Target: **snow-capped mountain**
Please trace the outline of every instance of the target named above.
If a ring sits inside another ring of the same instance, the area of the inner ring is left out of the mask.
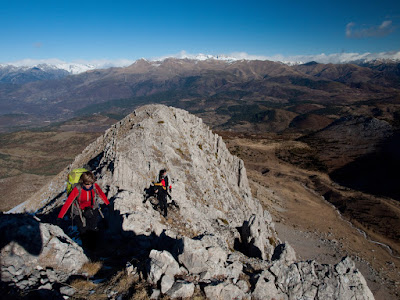
[[[98,67],[92,64],[87,64],[69,63],[58,63],[60,64],[51,65],[45,64],[37,66],[38,67],[43,67],[44,70],[49,69],[56,69],[65,70],[71,74],[77,74],[81,73],[98,68]]]
[[[79,74],[91,70],[96,69],[96,66],[88,64],[66,63],[49,64],[39,63],[41,64],[27,65],[0,64],[0,83],[4,83],[21,84],[35,81],[46,80],[59,79],[65,77],[69,75]]]
[[[4,70],[7,69],[11,71],[26,71],[32,69],[39,69],[46,72],[57,70],[64,70],[71,74],[77,74],[81,73],[98,68],[99,67],[91,64],[66,63],[56,63],[52,64],[52,63],[23,64],[23,62],[19,62],[17,63],[12,63],[0,64],[0,70]]]

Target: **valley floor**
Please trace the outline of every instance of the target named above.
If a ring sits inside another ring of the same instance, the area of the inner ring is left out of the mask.
[[[367,238],[355,227],[339,213],[337,209],[313,189],[310,179],[316,176],[327,185],[335,186],[326,174],[301,169],[280,160],[276,157],[276,150],[280,147],[287,147],[296,142],[278,139],[274,137],[254,138],[235,137],[231,135],[223,137],[230,151],[244,160],[253,194],[261,201],[264,206],[272,215],[276,225],[276,229],[281,240],[289,242],[295,250],[299,259],[304,260],[314,259],[321,263],[337,264],[345,255],[350,256],[365,277],[370,288],[376,299],[398,299],[400,295],[400,259],[394,254],[389,253],[388,249],[368,239],[371,239],[390,246],[397,254],[399,249],[399,243],[373,232],[363,228],[368,233]]]

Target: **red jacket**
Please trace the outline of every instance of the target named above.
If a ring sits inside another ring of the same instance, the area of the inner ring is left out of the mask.
[[[94,208],[93,207],[92,199],[95,199],[95,194],[97,190],[97,193],[105,204],[108,206],[109,202],[106,196],[99,186],[95,183],[93,189],[89,191],[85,191],[82,187],[81,189],[81,193],[79,199],[78,198],[79,205],[82,210],[88,207]],[[76,186],[71,192],[61,210],[58,216],[58,218],[63,218],[66,213],[70,207],[74,200],[79,194],[79,190]]]

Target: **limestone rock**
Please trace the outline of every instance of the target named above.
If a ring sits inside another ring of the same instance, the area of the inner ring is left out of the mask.
[[[171,298],[189,298],[193,295],[195,287],[193,283],[184,281],[177,281],[167,293]]]
[[[275,278],[275,285],[277,289],[287,295],[289,299],[361,299],[365,300],[374,298],[363,277],[355,267],[354,263],[347,257],[335,266],[329,265],[321,265],[314,261],[293,263],[289,265],[285,264],[284,260],[277,260],[270,269]],[[260,295],[259,291],[256,286],[257,295]],[[268,283],[273,282],[270,279]]]
[[[202,279],[208,279],[212,277],[217,276],[221,274],[225,274],[225,265],[227,258],[227,253],[216,243],[210,244],[211,240],[207,240],[207,238],[196,240],[185,237],[183,239],[183,253],[178,256],[179,262],[184,265],[187,270],[192,274],[202,274]]]
[[[209,299],[215,299],[226,300],[237,299],[239,299],[237,300],[250,298],[240,289],[235,285],[228,283],[221,283],[219,284],[206,286],[204,289],[206,296]]]
[[[283,299],[288,299],[287,295],[284,294],[276,287],[275,282],[275,277],[267,270],[261,273],[256,282],[254,290],[252,294],[252,298],[256,300],[262,300]]]
[[[23,281],[19,286],[25,288],[41,284],[45,284],[43,288],[49,286],[50,282],[60,281],[61,282],[67,279],[71,275],[77,273],[82,266],[88,259],[81,248],[73,241],[57,226],[39,222],[32,217],[25,215],[1,214],[0,219],[1,245],[1,278],[3,282],[12,282],[16,283]]]
[[[64,286],[60,288],[60,293],[67,296],[72,296],[74,295],[76,291],[73,287],[68,286]]]
[[[272,257],[272,260],[277,260],[281,263],[285,265],[289,265],[295,262],[296,260],[296,254],[294,250],[290,245],[290,244],[286,242],[282,244],[280,244],[275,248],[274,253]]]
[[[166,274],[162,277],[161,282],[161,293],[165,294],[165,293],[169,291],[173,285],[175,281],[173,276],[170,274]]]
[[[152,250],[149,255],[150,261],[149,263],[150,267],[148,279],[149,283],[156,284],[165,273],[168,277],[173,279],[175,275],[180,273],[180,269],[179,265],[174,258],[168,251],[164,251]]]
[[[271,258],[274,249],[279,240],[276,235],[274,228],[272,224],[272,219],[270,215],[266,210],[262,216],[256,215],[252,215],[249,219],[244,222],[241,228],[241,237],[242,245],[249,256],[253,257],[257,257],[261,258],[265,260]]]
[[[154,289],[152,292],[151,296],[150,294],[150,299],[154,300],[159,299],[160,295],[161,295],[161,291],[158,289]]]

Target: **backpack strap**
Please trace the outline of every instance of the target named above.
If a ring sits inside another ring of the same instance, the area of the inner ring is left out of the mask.
[[[104,219],[104,216],[101,210],[101,208],[99,202],[99,198],[100,196],[98,192],[95,184],[93,184],[94,191],[95,193],[93,201],[93,209],[98,209],[100,214],[103,219]]]
[[[79,184],[75,186],[77,188],[79,192],[77,197],[74,200],[72,204],[71,213],[71,220],[77,214],[79,215],[83,227],[86,227],[86,220],[84,216],[83,215],[82,210],[79,205],[79,199],[81,195],[81,188]],[[77,210],[77,213],[76,212]]]

